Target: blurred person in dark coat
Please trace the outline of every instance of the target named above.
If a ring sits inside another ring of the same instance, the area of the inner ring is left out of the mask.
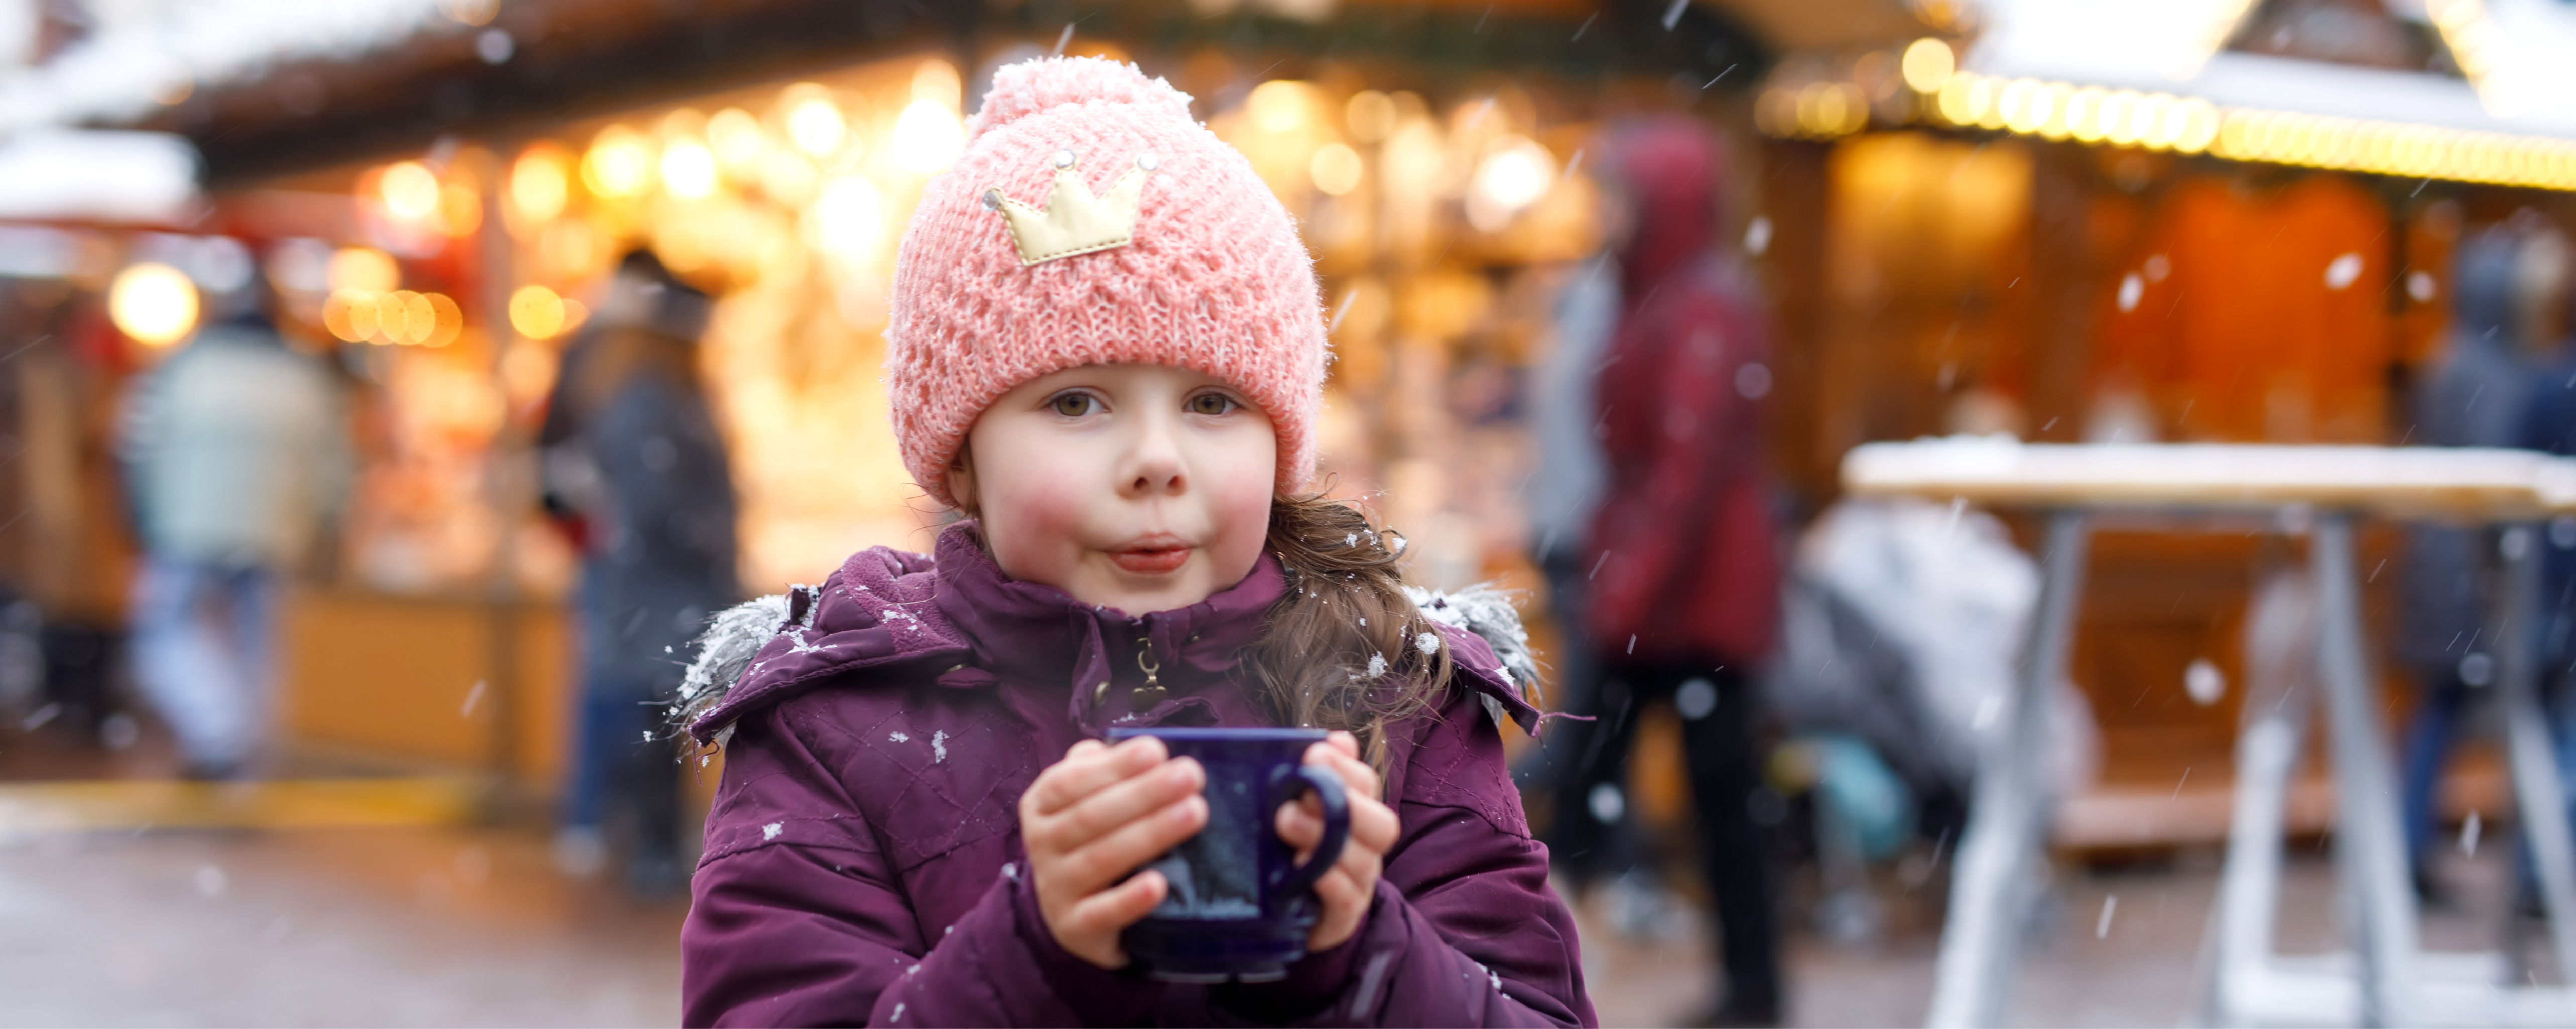
[[[341,507],[349,476],[348,438],[338,381],[323,363],[289,347],[271,318],[266,283],[254,275],[247,287],[206,301],[216,320],[130,387],[120,425],[119,454],[132,515],[145,553],[131,611],[133,652],[139,685],[175,735],[187,776],[203,779],[235,778],[251,770],[267,739],[273,690],[277,613],[282,580],[300,567]]]
[[[2562,783],[2576,784],[2576,516],[2562,516],[2549,523],[2543,535],[2538,667],[2548,709]],[[2563,278],[2556,284],[2562,315],[2547,362],[2535,378],[2521,427],[2521,445],[2562,457],[2576,457],[2576,284]],[[2518,883],[2529,909],[2538,901],[2527,849],[2521,855]],[[2570,818],[2576,818],[2576,798],[2570,798]]]
[[[2402,569],[2399,628],[2394,647],[2398,661],[2413,673],[2420,697],[2403,739],[2402,805],[2418,894],[2436,900],[2442,893],[2431,873],[2439,780],[2473,691],[2492,684],[2500,670],[2494,614],[2497,538],[2491,529],[2424,524],[2410,528]],[[2537,371],[2523,355],[2520,320],[2515,315],[2515,283],[2521,242],[2510,230],[2495,228],[2475,233],[2460,243],[2452,279],[2453,320],[2442,359],[2418,388],[2410,440],[2421,446],[2510,447],[2523,445],[2525,414]]]
[[[1587,541],[1585,640],[1602,665],[1599,691],[1584,711],[1599,720],[1559,725],[1580,757],[1559,783],[1549,846],[1578,885],[1620,859],[1614,830],[1628,806],[1622,788],[1640,706],[1669,700],[1681,718],[1702,860],[1716,910],[1726,987],[1721,1005],[1705,1019],[1718,1025],[1778,1022],[1782,1000],[1775,884],[1767,838],[1753,819],[1761,784],[1753,731],[1757,715],[1753,669],[1771,647],[1778,604],[1778,561],[1764,465],[1760,401],[1770,390],[1766,325],[1749,272],[1716,241],[1723,162],[1712,138],[1695,122],[1673,116],[1628,125],[1614,135],[1603,168],[1612,241],[1622,271],[1621,316],[1597,375],[1597,419],[1609,474]]]
[[[728,460],[698,373],[698,343],[712,306],[707,296],[672,277],[648,251],[627,254],[597,315],[568,351],[540,438],[547,509],[571,529],[584,554],[579,596],[581,695],[576,723],[575,767],[557,846],[558,861],[576,872],[597,869],[611,856],[622,857],[629,890],[648,897],[677,893],[687,880],[680,862],[680,767],[659,729],[682,674],[681,647],[703,628],[711,614],[741,598],[736,565],[736,508]]]

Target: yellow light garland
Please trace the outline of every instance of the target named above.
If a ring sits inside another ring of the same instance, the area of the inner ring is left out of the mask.
[[[1935,91],[1924,94],[1923,117],[1935,124],[2188,154],[2205,153],[2228,160],[2551,190],[2576,191],[2576,140],[2452,129],[2385,121],[2244,108],[2221,108],[2203,99],[2028,79],[2009,79],[1961,71],[1942,77]],[[1776,135],[1831,139],[1867,128],[1867,117],[1823,117],[1841,113],[1837,84],[1810,83],[1792,92],[1763,98],[1778,110],[1797,110],[1797,117],[1763,120]]]

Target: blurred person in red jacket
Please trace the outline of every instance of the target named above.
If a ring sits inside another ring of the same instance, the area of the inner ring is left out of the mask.
[[[1711,1024],[1773,1024],[1782,1000],[1774,874],[1757,814],[1780,806],[1762,787],[1753,730],[1757,715],[1753,669],[1771,647],[1778,598],[1778,558],[1763,459],[1761,399],[1770,392],[1766,326],[1751,276],[1717,238],[1723,159],[1706,130],[1678,115],[1635,123],[1616,132],[1602,167],[1611,244],[1623,270],[1623,308],[1597,380],[1598,433],[1610,467],[1588,546],[1589,606],[1579,619],[1603,667],[1590,723],[1570,722],[1554,730],[1589,737],[1567,750],[1583,756],[1559,777],[1550,849],[1577,885],[1630,859],[1616,832],[1626,810],[1626,762],[1642,705],[1667,700],[1681,718],[1703,868],[1716,907],[1726,988]]]

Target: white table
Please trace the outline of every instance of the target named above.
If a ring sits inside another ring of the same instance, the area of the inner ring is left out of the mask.
[[[2564,798],[2540,710],[2531,613],[2538,609],[2539,521],[2576,510],[2576,462],[2512,450],[2248,445],[2028,445],[2001,438],[1952,438],[1858,446],[1843,461],[1843,487],[1852,497],[1908,497],[2046,512],[2042,591],[2011,692],[2008,727],[1981,762],[1967,830],[1959,848],[1928,1023],[1939,1028],[1999,1023],[2043,845],[2050,785],[2038,779],[2051,685],[2065,674],[2092,515],[2099,513],[2303,515],[2312,526],[2310,559],[2319,597],[2319,662],[2340,817],[2333,838],[2352,920],[2353,952],[2319,959],[2282,958],[2270,950],[2279,875],[2283,802],[2295,761],[2305,702],[2255,711],[2239,739],[2236,798],[2220,898],[2210,1015],[2220,1024],[2576,1025],[2576,988],[2521,989],[2499,980],[2500,956],[2421,953],[2396,789],[2363,628],[2353,540],[2354,519],[2369,516],[2500,526],[2508,576],[2501,674],[2512,776],[2525,832],[2537,859],[2561,981],[2576,984],[2576,850],[2571,850]]]

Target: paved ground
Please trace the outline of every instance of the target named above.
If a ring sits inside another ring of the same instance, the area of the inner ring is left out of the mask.
[[[2200,851],[2148,864],[2060,871],[2043,927],[2024,953],[2006,1024],[2018,1026],[2193,1026],[2203,991],[2200,953],[2217,884],[2219,856]],[[1791,1021],[1804,1026],[1920,1025],[1929,1002],[1938,931],[1933,910],[1890,890],[1888,940],[1872,946],[1834,946],[1806,933],[1792,943]],[[1701,933],[1666,942],[1624,940],[1606,928],[1598,901],[1580,905],[1590,989],[1604,1026],[1668,1026],[1708,1007],[1715,996]],[[2455,906],[2426,912],[2421,926],[2427,948],[2490,951],[2496,946],[2505,870],[2498,848],[2490,847],[2473,858],[2447,856],[2441,873],[2454,888]],[[2330,853],[2303,845],[2292,850],[2285,872],[2275,946],[2285,954],[2337,950],[2336,885]],[[2533,959],[2547,967],[2546,946],[2535,946]]]
[[[23,838],[0,848],[0,975],[0,1025],[648,1025],[676,1023],[680,908],[640,909],[554,873],[538,840],[525,834],[439,828],[63,835]]]
[[[150,804],[99,807],[94,784],[0,786],[0,1025],[644,1025],[676,1022],[678,905],[639,906],[554,870],[537,831],[447,826],[311,827],[316,812],[358,810],[360,818],[441,820],[437,789],[391,785],[357,809],[314,787],[233,806],[267,829],[102,830],[96,820],[28,818],[69,797],[99,811],[164,811],[176,803],[161,785],[130,783]],[[2014,1025],[2186,1025],[2200,991],[2198,956],[2217,871],[2214,853],[2154,863],[2060,873],[2046,933],[2027,953],[2009,1020]],[[1792,1020],[1812,1026],[1919,1025],[1930,991],[1937,912],[1890,886],[1888,939],[1871,947],[1833,947],[1803,932],[1793,945]],[[1703,934],[1688,916],[1671,940],[1629,940],[1609,931],[1599,896],[1581,904],[1589,985],[1605,1025],[1671,1025],[1712,998]],[[2499,846],[2451,860],[2445,869],[2466,910],[2430,913],[2424,921],[2429,945],[2456,949],[2491,948],[2504,866]],[[2279,925],[2285,952],[2325,950],[2334,944],[2332,865],[2324,853],[2305,846],[2293,851]]]

